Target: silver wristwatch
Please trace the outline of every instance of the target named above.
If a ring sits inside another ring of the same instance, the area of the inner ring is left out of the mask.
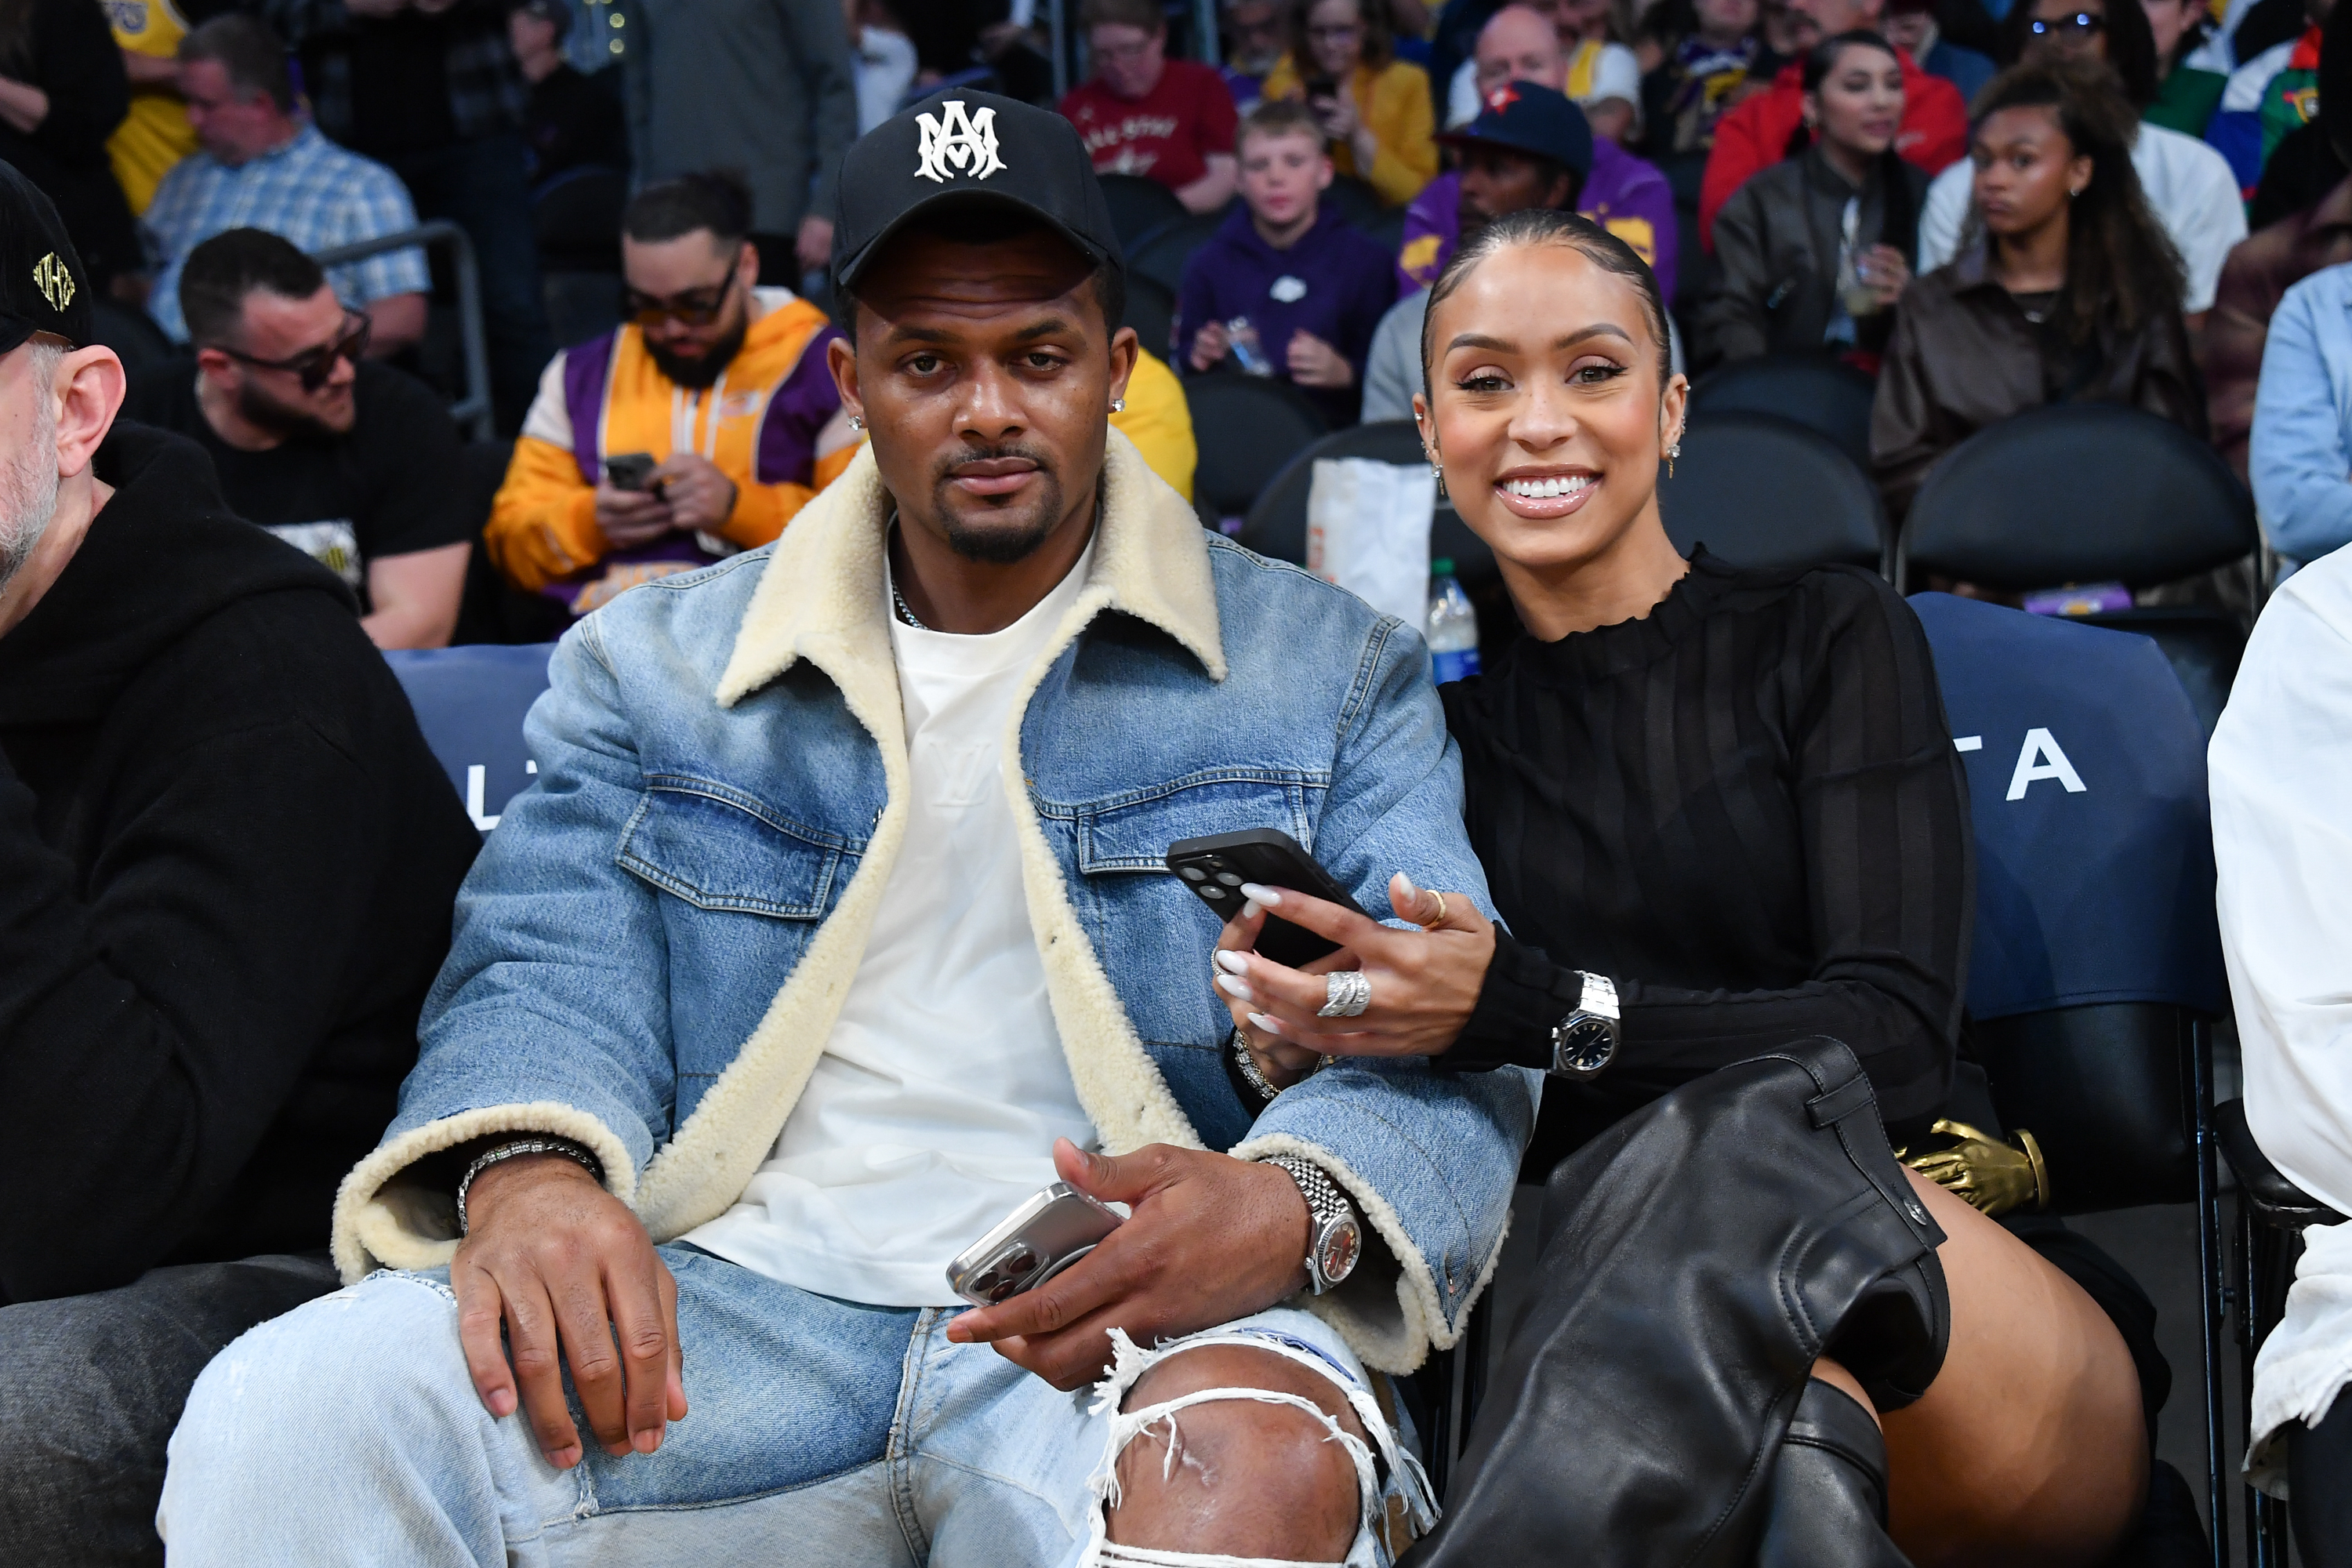
[[[1583,986],[1577,1008],[1553,1026],[1551,1072],[1568,1078],[1591,1079],[1611,1064],[1621,1038],[1619,998],[1613,982],[1607,976],[1579,971]]]
[[[1286,1154],[1271,1156],[1266,1163],[1279,1166],[1291,1175],[1310,1210],[1310,1237],[1306,1261],[1311,1294],[1321,1295],[1344,1281],[1354,1270],[1362,1252],[1362,1228],[1354,1204],[1320,1167],[1302,1157]]]

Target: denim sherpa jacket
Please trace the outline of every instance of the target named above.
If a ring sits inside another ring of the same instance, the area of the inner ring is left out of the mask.
[[[456,1233],[446,1187],[401,1174],[425,1155],[495,1131],[545,1130],[587,1143],[657,1241],[677,1236],[727,1210],[769,1152],[821,1053],[859,962],[908,817],[905,728],[885,608],[883,534],[890,503],[867,451],[772,545],[622,595],[566,635],[527,730],[538,778],[509,807],[459,896],[454,947],[424,1013],[421,1055],[383,1143],[345,1179],[335,1212],[334,1253],[344,1274],[446,1262]],[[1313,1156],[1349,1188],[1395,1258],[1316,1302],[1369,1364],[1402,1372],[1454,1340],[1496,1257],[1540,1079],[1521,1069],[1435,1075],[1421,1058],[1336,1066],[1290,1089],[1252,1121],[1219,1056],[1230,1025],[1210,985],[1217,921],[1162,866],[1168,845],[1193,835],[1276,826],[1301,840],[1366,909],[1383,913],[1390,874],[1487,900],[1463,825],[1459,764],[1415,633],[1339,589],[1216,538],[1113,430],[1090,581],[1034,668],[1003,740],[1030,917],[1076,1089],[1109,1152],[1151,1143]]]

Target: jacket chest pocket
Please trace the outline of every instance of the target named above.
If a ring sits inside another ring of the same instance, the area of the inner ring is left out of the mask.
[[[1275,827],[1312,847],[1309,801],[1321,791],[1306,778],[1256,775],[1183,779],[1150,794],[1089,804],[1074,812],[1079,883],[1071,892],[1098,952],[1118,955],[1110,970],[1137,1030],[1146,1041],[1207,1047],[1223,1038],[1231,1025],[1210,984],[1209,957],[1223,921],[1165,868],[1168,847],[1185,838],[1258,827]]]
[[[624,833],[615,858],[619,867],[701,910],[749,913],[793,922],[819,920],[830,908],[850,845],[837,835],[795,823],[724,786],[701,782],[655,780]]]

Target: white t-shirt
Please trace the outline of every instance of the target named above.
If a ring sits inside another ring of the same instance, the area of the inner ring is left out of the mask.
[[[909,819],[863,957],[824,1054],[767,1159],[730,1211],[684,1238],[773,1279],[837,1298],[884,1307],[958,1305],[943,1277],[948,1262],[1055,1177],[1050,1152],[1057,1136],[1094,1148],[1098,1136],[1078,1100],[1052,1014],[1024,891],[1013,813],[1000,763],[1015,693],[1087,582],[1092,543],[1074,569],[1019,622],[993,635],[959,636],[912,627],[890,616],[909,750]]]
[[[1640,65],[1634,51],[1620,43],[1585,41],[1572,53],[1566,93],[1585,109],[1612,99],[1625,100],[1635,111],[1635,127],[1639,129],[1642,100]],[[1477,89],[1475,59],[1465,59],[1457,68],[1448,87],[1447,129],[1455,129],[1475,118],[1482,106]]]
[[[2223,155],[2207,143],[2168,128],[2142,122],[2132,151],[2132,163],[2152,209],[2182,258],[2187,281],[2183,312],[2193,315],[2211,308],[2220,274],[2231,248],[2248,236],[2244,211],[2236,179]],[[1971,198],[1973,163],[1965,158],[1944,170],[1931,182],[1920,220],[1918,272],[1924,274],[1949,262],[1956,254]]]

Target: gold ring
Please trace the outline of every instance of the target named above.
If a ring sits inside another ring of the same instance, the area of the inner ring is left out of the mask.
[[[1432,896],[1437,900],[1438,908],[1434,919],[1427,924],[1431,925],[1441,924],[1445,920],[1446,907],[1444,897],[1442,892],[1432,890]]]

